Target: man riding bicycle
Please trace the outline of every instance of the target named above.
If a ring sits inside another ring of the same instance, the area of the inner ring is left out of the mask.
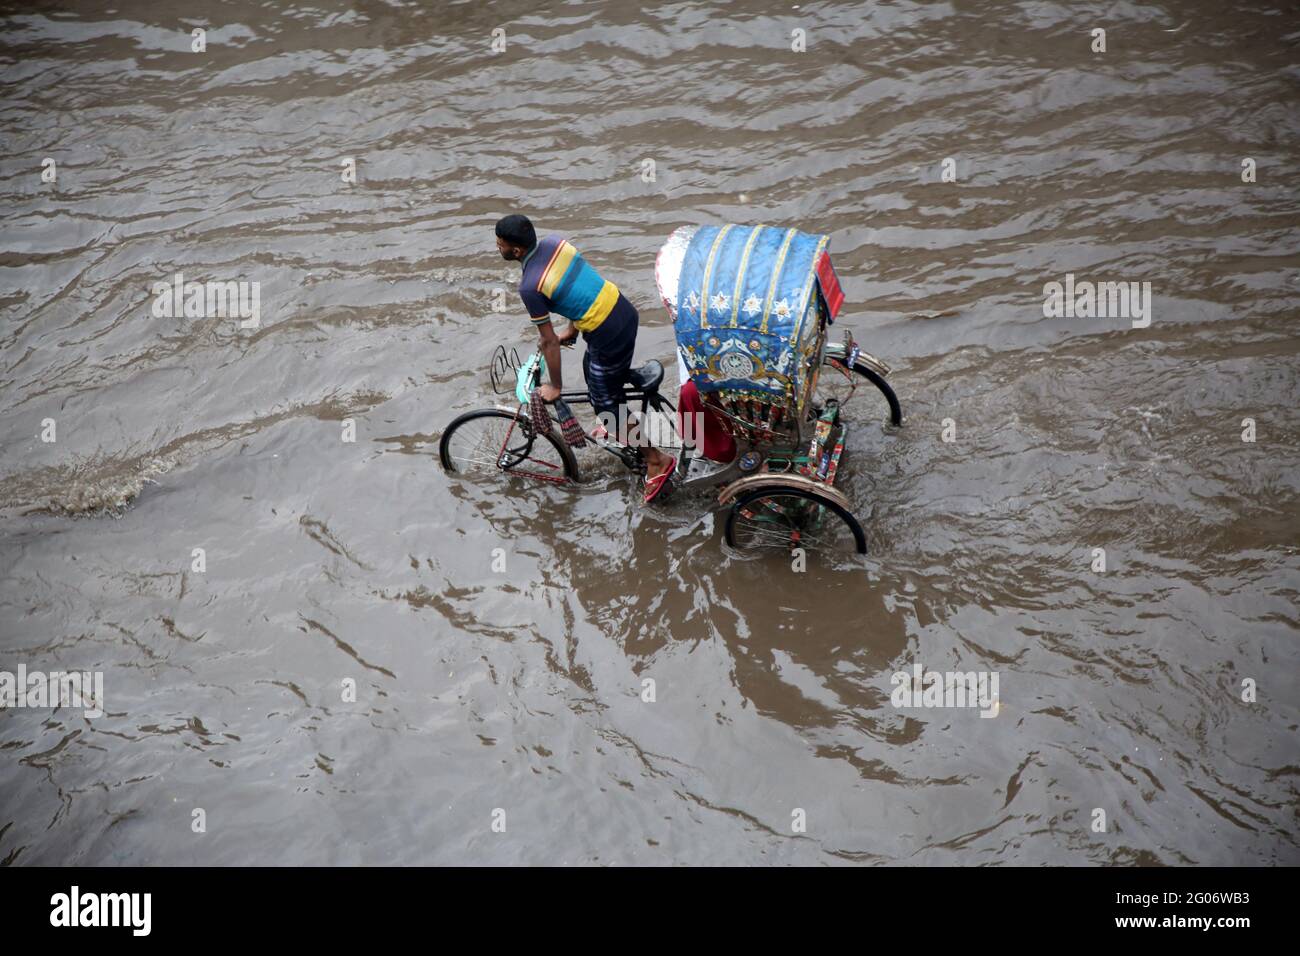
[[[520,297],[540,335],[540,348],[552,381],[539,386],[538,393],[545,402],[554,402],[562,393],[560,348],[582,333],[588,348],[583,360],[583,372],[592,406],[601,422],[592,437],[606,439],[612,426],[621,439],[628,421],[625,390],[632,361],[639,319],[638,311],[611,282],[605,281],[568,240],[552,235],[538,242],[533,224],[524,215],[512,214],[498,220],[495,229],[497,249],[505,260],[522,262],[523,272],[519,286]],[[641,448],[646,465],[645,503],[653,502],[665,488],[677,464],[677,459],[648,445]],[[563,335],[556,335],[550,313],[565,317],[571,324]]]

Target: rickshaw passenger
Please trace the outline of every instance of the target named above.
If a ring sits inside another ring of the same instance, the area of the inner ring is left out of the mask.
[[[718,463],[727,464],[735,459],[737,452],[735,441],[725,429],[718,417],[703,401],[694,382],[690,380],[686,365],[679,349],[677,358],[679,377],[678,426],[679,434],[687,434],[687,415],[698,416],[691,420],[699,423],[696,436],[698,449],[705,458]]]
[[[520,296],[541,338],[540,348],[549,370],[551,382],[539,385],[538,391],[543,401],[552,402],[562,394],[561,345],[573,341],[581,331],[587,346],[582,368],[593,408],[601,422],[618,426],[628,422],[625,388],[632,364],[639,319],[638,311],[613,283],[604,280],[567,239],[552,235],[538,242],[533,225],[525,215],[513,214],[498,220],[495,229],[497,247],[504,260],[521,262],[523,270],[519,288]],[[641,448],[646,464],[645,503],[651,503],[661,493],[677,465],[677,459],[647,444]],[[551,312],[564,317],[572,323],[566,333],[557,336],[551,321]],[[600,440],[608,436],[607,424],[600,425],[592,435]]]

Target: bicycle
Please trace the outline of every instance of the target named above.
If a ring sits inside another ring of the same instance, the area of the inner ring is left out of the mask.
[[[844,494],[831,486],[842,453],[845,425],[839,414],[864,380],[874,386],[888,401],[890,422],[901,426],[902,418],[898,400],[885,378],[890,368],[861,350],[847,334],[844,342],[827,344],[821,359],[832,375],[813,403],[808,423],[783,432],[772,426],[772,413],[761,408],[713,407],[739,441],[734,461],[711,469],[700,467],[692,444],[677,435],[681,451],[673,481],[677,490],[724,485],[718,502],[732,506],[723,530],[729,545],[740,548],[777,544],[788,548],[831,543],[829,539],[849,538],[859,554],[866,551],[865,534]],[[542,434],[535,426],[525,397],[540,383],[542,370],[536,352],[521,362],[517,350],[498,345],[489,372],[494,393],[505,394],[511,373],[515,373],[517,405],[475,409],[457,416],[447,427],[439,441],[439,459],[449,474],[500,474],[560,485],[582,481],[577,458],[561,434],[553,406],[549,406],[549,428]],[[658,390],[666,374],[661,362],[652,360],[630,371],[626,393],[629,408],[639,408],[642,423],[650,411],[675,420],[677,407]],[[646,471],[641,447],[587,435],[588,440],[617,459],[643,482]],[[592,405],[586,391],[568,390],[560,398],[572,407]],[[521,369],[527,369],[525,387],[517,380]],[[814,436],[811,449],[803,439],[809,430]]]

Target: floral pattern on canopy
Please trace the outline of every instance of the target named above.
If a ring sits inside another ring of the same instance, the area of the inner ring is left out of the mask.
[[[780,227],[726,225],[681,228],[666,243],[655,266],[658,285],[674,321],[678,347],[692,381],[703,396],[718,392],[748,395],[801,413],[820,363],[826,328],[844,301],[827,250],[829,237]]]

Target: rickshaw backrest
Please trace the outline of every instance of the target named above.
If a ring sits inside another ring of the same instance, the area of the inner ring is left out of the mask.
[[[827,326],[844,300],[827,253],[829,237],[780,227],[724,225],[681,228],[662,249],[656,269],[660,290],[673,317],[677,342],[688,371],[703,399],[758,428],[770,428],[776,420],[792,426],[802,416],[820,367]]]

